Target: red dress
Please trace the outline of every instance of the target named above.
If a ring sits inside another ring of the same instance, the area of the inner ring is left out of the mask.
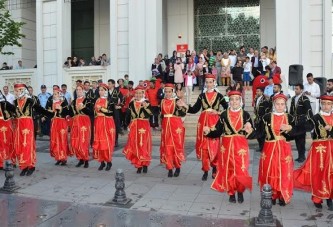
[[[307,158],[304,164],[298,169],[294,171],[294,180],[295,188],[306,191],[312,193],[312,198],[313,202],[317,203],[321,203],[323,199],[333,199],[333,141],[332,137],[328,136],[323,127],[325,126],[316,124],[315,125],[314,133],[318,135],[318,136],[323,138],[314,138]],[[320,118],[325,122],[321,122],[327,125],[333,125],[333,115],[327,116],[320,115]],[[319,114],[314,116],[314,122],[316,119]]]
[[[220,138],[209,138],[205,136],[204,137],[203,128],[205,126],[211,127],[215,126],[220,116],[217,114],[213,114],[210,109],[206,109],[201,112],[198,122],[197,128],[196,151],[197,158],[202,161],[202,171],[209,171],[210,166],[217,166],[218,156],[217,156],[220,145]],[[209,103],[214,103],[218,92],[206,92],[205,95],[206,98]]]
[[[82,160],[87,161],[89,160],[89,150],[91,127],[90,119],[88,115],[80,114],[76,114],[73,118],[73,122],[71,130],[71,142],[72,152],[74,152],[78,160]],[[84,97],[80,97],[76,99],[76,103],[72,104],[78,109],[81,103],[83,103]]]
[[[66,119],[62,117],[54,116],[51,121],[50,140],[50,151],[51,157],[53,157],[58,161],[65,161],[67,160],[67,156],[71,156],[74,155],[70,152],[68,144],[68,124]],[[56,105],[61,105],[62,102],[60,100],[58,101],[53,101],[52,109],[54,113],[55,111],[56,113]]]
[[[266,131],[270,129],[272,131],[274,138],[273,140],[266,140],[264,144],[263,151],[260,159],[259,168],[259,174],[258,179],[261,189],[264,184],[270,184],[272,188],[272,199],[283,199],[285,203],[289,203],[292,197],[293,189],[293,160],[291,147],[290,143],[286,141],[286,138],[282,136],[280,130],[281,124],[289,124],[287,114],[279,115],[271,114],[271,122],[267,122],[268,127],[266,127]]]
[[[108,116],[96,107],[100,106],[104,109],[108,109],[108,102],[106,98],[98,98],[95,104],[95,110],[96,116],[94,122],[94,131],[93,154],[94,158],[100,162],[112,162],[112,158],[114,149],[115,141],[115,125],[114,120],[112,116]]]
[[[180,116],[174,115],[176,108],[176,103],[175,99],[163,99],[161,103],[161,113],[163,116],[162,123],[161,144],[160,146],[161,162],[165,164],[167,169],[170,170],[174,168],[181,168],[181,162],[185,161],[184,151],[184,147],[185,141],[184,142],[185,134],[185,129],[182,121]]]
[[[6,120],[5,119],[3,115],[3,111],[0,105],[0,167],[3,167],[3,164],[5,160],[11,159],[12,155],[11,154],[13,150],[13,134],[12,121],[10,118]]]
[[[131,122],[129,126],[130,131],[128,137],[128,141],[124,148],[123,153],[128,160],[137,168],[150,165],[151,159],[152,145],[151,130],[149,122],[149,115],[145,108],[141,106],[141,102],[136,101],[132,101],[129,106],[131,113]],[[152,112],[149,110],[150,114]]]
[[[16,128],[14,134],[14,151],[18,160],[20,169],[22,170],[27,168],[31,168],[35,167],[36,161],[36,147],[34,135],[34,124],[31,115],[32,108],[33,104],[31,99],[25,98],[15,100],[17,103],[17,112],[24,113],[17,118],[17,123]]]
[[[249,164],[249,148],[246,136],[238,133],[243,129],[245,123],[243,117],[243,111],[239,111],[235,112],[229,109],[227,112],[222,114],[222,119],[226,122],[228,122],[228,124],[224,126],[224,130],[228,130],[227,127],[230,127],[231,131],[237,132],[235,134],[225,135],[222,136],[222,145],[220,149],[220,152],[217,169],[217,174],[211,186],[212,189],[222,192],[228,192],[229,195],[234,195],[236,191],[243,193],[247,187],[250,190],[252,190],[252,178],[249,174],[248,170]]]

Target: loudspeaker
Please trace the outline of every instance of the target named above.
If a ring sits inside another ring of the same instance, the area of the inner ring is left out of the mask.
[[[314,77],[314,82],[318,84],[320,88],[320,93],[321,95],[325,93],[326,91],[327,82],[327,78],[323,77],[316,77],[315,79]]]
[[[289,85],[291,86],[295,86],[297,84],[303,84],[303,65],[298,65],[294,64],[296,65],[290,65],[289,68]]]

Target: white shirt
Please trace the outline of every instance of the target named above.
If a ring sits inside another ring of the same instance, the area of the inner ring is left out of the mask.
[[[251,72],[252,65],[251,62],[244,62],[243,68],[244,66],[244,72]]]
[[[259,97],[256,102],[256,106],[257,108],[260,102],[263,97],[263,95]]]
[[[295,107],[296,107],[300,97],[301,97],[302,94],[295,96]]]
[[[231,62],[230,66],[234,67],[237,61],[237,56],[235,55],[229,55],[229,58]]]
[[[320,88],[318,84],[314,82],[312,84],[306,83],[304,85],[304,92],[306,92],[306,91],[311,93],[311,95],[307,95],[307,96],[310,100],[310,102],[312,102],[316,101],[317,98],[320,97]]]
[[[13,94],[9,93],[6,95],[5,94],[6,99],[9,103],[14,104],[15,96]]]
[[[264,59],[262,59],[262,65],[264,70],[266,69],[264,68],[270,64],[270,59],[268,58]]]
[[[251,59],[254,55],[254,53],[250,54],[252,53],[248,53],[247,56]]]

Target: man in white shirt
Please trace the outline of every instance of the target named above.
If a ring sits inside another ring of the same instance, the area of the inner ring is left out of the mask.
[[[9,89],[8,86],[4,86],[3,88],[4,96],[5,96],[7,101],[12,104],[14,104],[15,96],[13,94],[9,93]]]
[[[18,63],[18,65],[14,68],[18,70],[21,69],[25,69],[25,68],[22,63],[22,60],[19,60]]]
[[[250,47],[249,49],[249,53],[246,55],[251,59],[254,55],[254,48]]]
[[[305,95],[309,98],[311,105],[313,113],[313,114],[317,114],[319,111],[319,103],[317,98],[321,97],[320,96],[320,88],[318,84],[314,82],[314,78],[312,73],[308,73],[307,76],[307,80],[308,82],[304,84],[304,91]]]

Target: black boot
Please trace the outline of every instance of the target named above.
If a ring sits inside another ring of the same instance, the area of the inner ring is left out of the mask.
[[[104,166],[105,168],[105,163],[106,162],[102,161],[98,169],[99,171],[103,170]]]
[[[208,173],[208,171],[205,171],[202,177],[202,181],[207,181]]]
[[[148,167],[147,166],[143,166],[143,173],[147,173],[148,171]]]
[[[3,167],[0,167],[0,170],[3,170]]]
[[[244,198],[243,193],[238,192],[237,195],[237,199],[238,203],[243,203],[244,202]]]
[[[89,162],[88,161],[84,161],[84,168],[88,168],[89,166]]]
[[[67,160],[63,160],[61,163],[61,166],[66,166],[67,164]]]
[[[314,203],[315,207],[321,209],[322,209],[322,204],[320,203]]]
[[[276,199],[272,199],[272,205],[276,205]]]
[[[217,170],[215,165],[214,167],[213,165],[212,172],[212,179],[215,179]]]
[[[168,171],[168,177],[171,177],[169,178],[173,177],[173,170],[172,169]]]
[[[55,165],[58,165],[62,162],[60,160],[56,162]]]
[[[32,175],[35,170],[35,167],[31,167],[33,168],[29,168],[26,174],[26,176],[28,176]]]
[[[141,174],[142,168],[143,167],[139,167],[137,170],[137,173],[140,174]]]
[[[174,173],[174,177],[178,177],[180,173],[180,168],[176,168],[175,172]]]
[[[328,210],[333,211],[333,206],[332,199],[327,199],[326,202],[327,202]]]
[[[282,206],[286,206],[286,204],[284,200],[283,199],[279,199],[279,205]]]
[[[112,162],[107,162],[107,165],[105,170],[108,171],[110,170],[112,166]]]
[[[230,203],[236,203],[236,199],[235,195],[230,195],[229,200]]]
[[[27,168],[23,169],[20,174],[20,176],[25,176],[28,170],[28,166]]]
[[[83,165],[84,163],[83,159],[82,161],[81,159],[76,166],[77,167],[79,167]]]

